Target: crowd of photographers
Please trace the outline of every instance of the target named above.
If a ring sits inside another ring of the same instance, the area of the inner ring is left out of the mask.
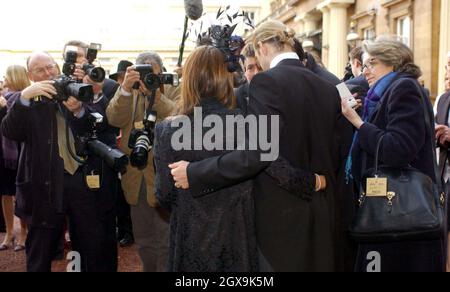
[[[137,241],[144,271],[163,271],[168,238],[168,214],[159,208],[152,191],[153,187],[153,158],[149,152],[152,143],[150,135],[152,124],[168,116],[173,110],[179,94],[176,75],[163,74],[164,67],[161,59],[155,51],[139,54],[135,66],[127,61],[122,61],[116,73],[107,78],[104,69],[94,66],[100,46],[95,44],[88,45],[80,41],[70,41],[63,47],[64,63],[62,70],[47,52],[34,52],[27,60],[27,68],[12,65],[11,70],[23,71],[22,78],[29,83],[16,89],[10,81],[2,86],[1,105],[3,122],[1,130],[3,141],[10,141],[17,158],[9,165],[0,165],[2,178],[0,186],[3,197],[16,195],[15,214],[23,220],[24,231],[16,243],[8,214],[8,232],[0,250],[16,247],[16,252],[26,248],[27,271],[51,271],[51,261],[62,254],[67,229],[73,250],[79,252],[81,261],[80,271],[117,271],[118,259],[117,245],[128,246]],[[2,163],[10,153],[2,149]],[[3,203],[12,215],[12,203]],[[159,117],[151,115],[150,110],[157,112]]]

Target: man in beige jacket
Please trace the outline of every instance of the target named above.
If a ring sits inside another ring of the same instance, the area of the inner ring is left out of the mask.
[[[167,258],[169,238],[169,214],[159,206],[154,193],[154,180],[153,153],[149,152],[147,167],[141,171],[129,165],[126,173],[122,177],[122,185],[127,201],[131,206],[131,214],[135,239],[139,249],[139,253],[145,272],[151,272],[164,271]],[[131,154],[128,144],[131,131],[144,121],[144,111],[148,106],[148,101],[146,97],[151,95],[140,78],[140,74],[132,67],[128,67],[124,81],[107,108],[107,115],[110,125],[120,128],[122,132],[122,139],[119,147],[125,154]],[[181,88],[164,85],[164,92],[157,91],[153,110],[157,112],[159,121],[172,114],[175,109],[175,102],[179,97]],[[139,55],[136,62],[137,65],[148,64],[153,66],[154,73],[161,73],[163,67],[162,60],[156,52],[147,52]],[[140,82],[140,89],[136,90],[132,87],[136,82]]]

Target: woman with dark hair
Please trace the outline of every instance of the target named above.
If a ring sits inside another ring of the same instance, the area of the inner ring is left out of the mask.
[[[436,177],[434,166],[434,156],[431,143],[434,134],[433,129],[428,129],[425,120],[427,110],[431,118],[433,115],[431,104],[417,80],[421,75],[421,69],[414,64],[412,51],[405,45],[398,41],[387,39],[380,39],[375,42],[365,44],[364,48],[365,54],[363,72],[371,88],[365,101],[363,119],[344,101],[342,105],[343,114],[354,125],[358,131],[355,137],[347,169],[353,177],[356,183],[360,185],[366,171],[374,165],[375,154],[378,141],[384,136],[380,149],[379,163],[389,167],[398,168],[410,166],[427,175],[435,182],[440,178]],[[436,240],[408,241],[400,242],[382,242],[374,244],[360,244],[356,264],[356,271],[367,271],[372,260],[368,253],[377,252],[381,257],[381,264],[380,268],[382,272],[444,272],[445,263],[444,239]],[[424,109],[424,98],[428,107]],[[430,119],[430,125],[435,124]]]

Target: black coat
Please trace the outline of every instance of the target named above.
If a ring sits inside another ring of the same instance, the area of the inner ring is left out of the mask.
[[[288,271],[334,271],[336,267],[335,257],[336,253],[336,207],[334,189],[335,171],[339,162],[335,130],[341,109],[340,98],[335,87],[304,68],[299,60],[284,60],[275,68],[255,76],[250,85],[250,95],[249,114],[260,115],[280,115],[280,156],[286,158],[292,166],[312,172],[326,175],[329,186],[326,192],[314,193],[311,201],[294,196],[277,185],[265,172],[260,172],[271,162],[261,162],[259,151],[238,151],[188,165],[188,175],[192,193],[207,194],[221,188],[232,185],[250,178],[254,178],[254,194],[256,206],[256,217],[257,239],[261,254],[263,270]]]
[[[244,115],[246,115],[248,110],[249,96],[249,83],[246,83],[238,88],[236,91],[237,107],[241,109]]]
[[[438,111],[436,117],[436,124],[442,125],[449,126],[448,119],[449,121],[450,99],[450,91],[441,96],[438,105]],[[448,142],[443,145],[439,145],[440,150],[439,155],[439,174],[445,174],[446,169],[443,169],[448,166],[450,155],[449,156],[450,146]],[[450,210],[450,200],[447,199],[447,210]],[[447,222],[449,228],[450,226],[450,216],[447,215]],[[447,197],[449,194],[449,185],[447,182]],[[444,180],[444,177],[441,178]]]
[[[102,90],[108,101],[110,101],[114,96],[116,92],[120,86],[118,83],[111,79],[105,79],[105,81]]]
[[[366,92],[368,92],[370,88],[368,83],[364,75],[360,75],[360,76],[349,80],[345,82],[347,85],[358,86],[362,87]]]
[[[406,75],[400,75],[389,87],[385,92],[376,111],[369,122],[364,124],[360,129],[353,153],[353,172],[356,182],[360,184],[362,174],[369,168],[373,167],[377,142],[381,136],[385,135],[381,145],[380,158],[380,163],[392,167],[404,167],[409,165],[421,171],[436,181],[433,162],[434,156],[432,152],[431,137],[435,131],[426,131],[425,120],[425,109],[433,117],[431,103],[427,98],[428,108],[424,109],[422,98],[426,95],[422,91],[417,81]],[[439,240],[431,241],[370,244],[360,245],[359,249],[356,270],[365,272],[370,261],[366,260],[368,252],[377,251],[381,256],[381,270],[385,272],[396,271],[411,272],[428,271],[443,271],[445,263],[444,242]],[[367,166],[363,167],[362,162],[363,152],[367,153]]]
[[[307,54],[307,63],[306,67],[313,72],[318,76],[324,80],[334,85],[337,85],[341,83],[341,80],[332,73],[330,72],[326,69],[318,65],[314,58],[311,54]]]
[[[441,96],[441,97],[438,104],[438,111],[436,117],[436,123],[440,125],[442,125],[449,126],[448,119],[449,121],[450,99],[450,91]],[[444,172],[445,163],[447,163],[449,157],[448,153],[450,144],[446,143],[445,145],[440,145],[440,155],[439,159],[440,173]]]
[[[32,103],[30,107],[23,106],[18,99],[1,123],[1,131],[6,138],[22,143],[22,148],[19,163],[17,179],[16,210],[17,215],[26,220],[28,224],[44,227],[54,227],[60,222],[63,209],[63,200],[64,162],[59,156],[56,119],[56,104],[48,102],[42,102]],[[73,119],[70,126],[75,136],[88,130],[87,114],[81,120]],[[17,93],[17,99],[21,93]]]

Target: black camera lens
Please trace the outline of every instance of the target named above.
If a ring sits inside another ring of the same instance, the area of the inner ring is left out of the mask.
[[[100,83],[104,81],[106,77],[106,73],[104,69],[100,67],[96,67],[93,65],[89,64],[85,64],[84,66],[83,64],[83,71],[88,75],[91,80],[95,82]]]
[[[68,97],[69,96],[73,96],[78,100],[85,103],[91,102],[94,96],[94,93],[92,85],[83,84],[77,83],[69,83],[66,88]]]
[[[130,162],[132,166],[137,168],[140,170],[142,170],[146,168],[148,164],[148,156],[149,152],[152,148],[152,145],[149,137],[147,134],[143,134],[137,138],[136,143],[130,156]]]
[[[160,88],[161,83],[160,76],[155,74],[149,74],[145,76],[144,83],[149,90],[156,90]]]
[[[68,77],[62,76],[54,81],[54,86],[57,92],[57,93],[54,97],[55,101],[67,101],[70,96],[74,97],[78,100],[82,102],[89,102],[94,98],[94,93],[92,85],[85,84],[81,83],[78,83],[74,80]]]

